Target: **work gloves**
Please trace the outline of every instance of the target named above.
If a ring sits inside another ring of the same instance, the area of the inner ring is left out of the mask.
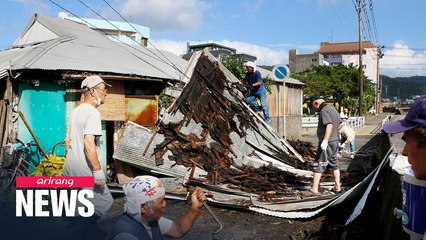
[[[95,185],[102,186],[105,184],[106,184],[106,178],[102,170],[101,168],[101,170],[93,171],[94,181]]]
[[[325,152],[328,146],[328,140],[323,140],[320,146],[323,152],[324,151]]]

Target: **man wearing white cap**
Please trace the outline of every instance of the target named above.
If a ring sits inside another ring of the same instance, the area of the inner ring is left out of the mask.
[[[124,214],[118,220],[108,238],[110,240],[161,240],[163,235],[169,237],[180,238],[186,234],[191,228],[200,210],[203,206],[202,202],[206,200],[205,194],[198,186],[191,195],[191,205],[185,213],[177,220],[173,221],[162,217],[166,203],[164,198],[165,194],[165,189],[162,183],[158,178],[151,176],[137,176],[129,183],[123,186],[125,197]]]
[[[248,105],[256,112],[260,111],[260,107],[256,101],[256,99],[260,99],[262,109],[264,114],[264,118],[267,123],[271,122],[270,121],[270,117],[266,97],[266,89],[264,85],[264,81],[261,76],[261,73],[256,69],[256,65],[250,61],[245,64],[247,72],[246,73],[244,79],[241,83],[248,83],[250,86],[250,92],[249,96],[245,100]]]
[[[93,176],[95,181],[93,202],[95,209],[95,213],[93,217],[89,218],[79,218],[73,221],[69,226],[69,235],[83,231],[83,229],[96,227],[96,222],[100,216],[104,215],[111,206],[113,202],[113,198],[106,184],[106,178],[100,165],[101,152],[100,137],[102,136],[101,115],[97,109],[105,100],[107,89],[110,85],[105,83],[101,77],[93,75],[85,78],[81,84],[81,89],[83,98],[83,102],[73,111],[68,129],[67,128],[66,146],[67,152],[64,173],[65,176]]]

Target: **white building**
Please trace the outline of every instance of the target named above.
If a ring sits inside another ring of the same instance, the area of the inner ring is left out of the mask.
[[[323,55],[325,61],[329,62],[331,66],[338,64],[342,64],[346,66],[352,65],[358,68],[359,64],[359,42],[332,43],[321,42],[321,48],[316,52]],[[363,51],[362,60],[364,74],[369,78],[374,86],[377,86],[379,75],[379,65],[380,49],[369,41],[364,41],[366,42],[362,42],[362,47]]]
[[[86,25],[94,30],[106,35],[113,41],[118,41],[122,42],[126,44],[148,46],[148,42],[150,37],[150,28],[148,27],[132,23],[130,24],[126,22],[113,21],[109,21],[98,19],[81,18],[71,17],[65,12],[60,12],[58,15],[59,18],[66,19],[85,24]]]

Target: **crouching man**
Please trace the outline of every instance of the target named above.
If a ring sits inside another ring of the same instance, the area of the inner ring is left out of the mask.
[[[165,189],[162,183],[158,178],[151,176],[137,176],[129,183],[123,186],[125,196],[124,213],[117,221],[108,238],[111,240],[153,240],[163,239],[162,236],[180,238],[186,234],[191,228],[206,198],[205,194],[201,189],[197,187],[191,196],[191,205],[185,213],[177,220],[173,221],[166,218],[162,217],[166,205],[165,196]]]

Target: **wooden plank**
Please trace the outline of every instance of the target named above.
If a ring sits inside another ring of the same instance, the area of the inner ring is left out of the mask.
[[[25,125],[34,139],[39,150],[43,156],[43,158],[44,156],[47,160],[48,156],[42,147],[38,139],[35,135],[28,123],[23,114],[20,110],[19,113],[18,111],[19,115],[23,121]]]
[[[135,172],[135,168],[129,164],[118,160],[114,159],[114,163],[116,172],[117,180],[119,184],[124,184],[128,183],[134,178],[136,174]]]
[[[3,142],[4,142],[5,136],[7,136],[7,134],[5,130],[6,127],[5,122],[6,124],[6,120],[7,114],[6,116],[7,108],[6,103],[4,100],[0,100],[0,141]],[[3,156],[3,145],[1,145],[0,148],[0,156]]]

